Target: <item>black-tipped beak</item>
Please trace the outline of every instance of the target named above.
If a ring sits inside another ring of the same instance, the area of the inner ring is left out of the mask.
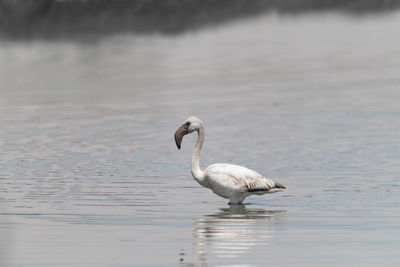
[[[181,147],[181,143],[184,135],[188,134],[188,129],[185,129],[184,126],[180,126],[182,127],[179,127],[177,131],[175,133],[174,138],[175,136],[175,141],[178,148],[179,150]]]

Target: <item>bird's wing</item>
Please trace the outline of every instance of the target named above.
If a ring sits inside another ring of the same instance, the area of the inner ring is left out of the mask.
[[[208,167],[205,171],[207,177],[209,177],[210,183],[214,186],[222,186],[234,188],[241,189],[248,192],[255,192],[268,191],[273,189],[277,189],[284,188],[283,186],[269,179],[254,171],[244,167],[236,165],[226,164],[213,164]]]

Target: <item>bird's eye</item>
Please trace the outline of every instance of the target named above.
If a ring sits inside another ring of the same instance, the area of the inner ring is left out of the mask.
[[[183,126],[183,128],[187,130],[190,124],[191,123],[185,123]]]

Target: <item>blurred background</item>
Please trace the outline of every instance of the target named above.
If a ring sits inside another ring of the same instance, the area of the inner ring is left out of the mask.
[[[0,267],[19,266],[249,266],[316,266],[398,266],[400,243],[400,163],[400,2],[392,0],[96,0],[0,0]],[[233,163],[249,167],[287,186],[286,192],[247,199],[244,206],[228,207],[227,202],[196,183],[190,175],[190,158],[196,135],[186,136],[179,152],[175,145],[172,134],[191,114],[202,118],[206,128],[206,137],[201,156],[201,166],[219,162]]]

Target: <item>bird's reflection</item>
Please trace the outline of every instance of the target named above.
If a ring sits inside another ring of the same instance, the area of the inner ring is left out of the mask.
[[[207,265],[207,258],[211,257],[226,258],[234,258],[241,255],[255,246],[269,243],[270,239],[274,237],[275,227],[274,226],[286,212],[281,210],[266,210],[258,208],[247,208],[243,205],[233,205],[228,208],[221,209],[216,213],[204,216],[196,221],[193,233],[194,246],[194,254],[201,266]]]

